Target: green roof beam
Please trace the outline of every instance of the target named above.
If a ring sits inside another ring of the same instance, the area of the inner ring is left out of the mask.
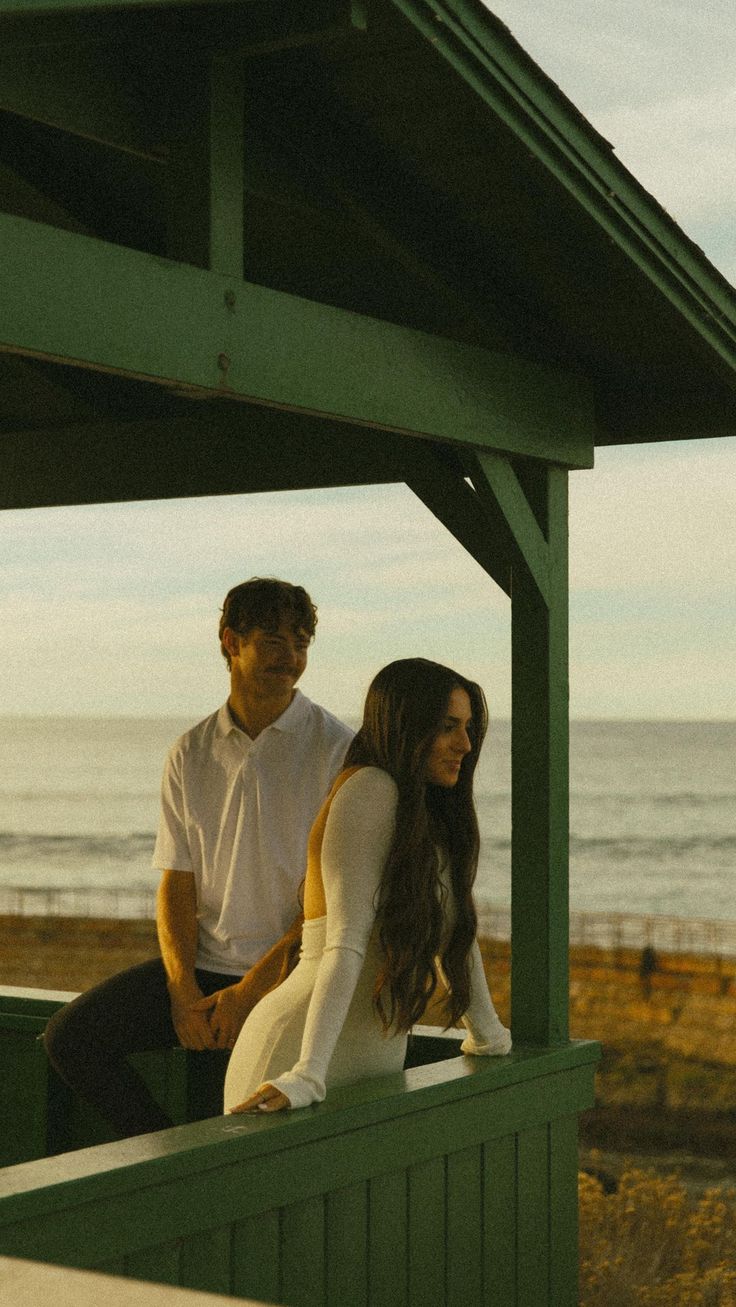
[[[4,468],[0,486],[0,509],[254,493],[404,481],[414,463],[411,456],[422,444],[389,432],[374,432],[369,442],[360,428],[346,427],[319,419],[236,402],[215,400],[169,418],[125,421],[101,420],[93,412],[86,421],[0,433],[0,451]],[[49,404],[57,399],[49,385]]]
[[[559,369],[473,347],[217,274],[3,214],[0,218],[0,240],[8,267],[0,310],[0,349],[119,372],[210,395],[218,393],[377,428],[422,435],[471,447],[523,454],[576,467],[593,465],[593,406],[585,383]]]

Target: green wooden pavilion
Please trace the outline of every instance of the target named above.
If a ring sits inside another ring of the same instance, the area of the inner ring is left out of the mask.
[[[592,467],[595,445],[736,434],[734,292],[479,0],[0,0],[0,507],[10,508],[405,481],[511,598],[513,692],[512,1057],[495,1061],[440,1056],[457,1048],[427,1036],[425,1066],[332,1093],[322,1106],[284,1117],[235,1122],[217,1115],[183,1049],[146,1070],[182,1124],[165,1133],[113,1144],[53,1080],[36,1039],[58,996],[6,989],[0,996],[4,1122],[0,1254],[302,1307],[571,1306],[576,1302],[577,1113],[592,1103],[597,1046],[567,1039],[567,473]]]

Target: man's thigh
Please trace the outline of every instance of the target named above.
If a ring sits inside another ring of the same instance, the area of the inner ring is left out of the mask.
[[[123,1054],[174,1045],[178,1042],[172,1021],[165,971],[160,957],[128,969],[111,977],[78,997],[54,1015],[47,1028],[46,1043],[50,1053],[62,1054],[71,1045],[97,1050],[98,1056],[102,1049]]]

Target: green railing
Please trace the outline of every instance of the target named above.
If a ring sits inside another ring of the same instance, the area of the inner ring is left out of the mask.
[[[576,1301],[577,1113],[592,1104],[597,1045],[578,1043],[552,1050],[522,1049],[500,1060],[453,1058],[331,1092],[324,1105],[268,1119],[218,1116],[152,1135],[11,1165],[0,1173],[0,1253],[301,1307],[383,1307],[496,1304],[500,1307],[573,1307]],[[11,1135],[37,1148],[45,1132],[60,1139],[63,1096],[53,1086],[36,1036],[55,1000],[0,993],[0,1033],[7,1050],[3,1108]],[[175,1053],[158,1066],[157,1093],[183,1111],[198,1107],[186,1075],[191,1059]],[[448,1049],[445,1041],[428,1041],[423,1050],[430,1057]],[[79,1139],[85,1124],[80,1114],[65,1134]]]

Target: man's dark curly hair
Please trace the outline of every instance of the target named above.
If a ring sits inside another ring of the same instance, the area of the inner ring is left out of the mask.
[[[223,643],[223,635],[226,626],[241,636],[245,636],[256,627],[269,631],[275,630],[283,621],[295,631],[303,632],[313,640],[317,622],[317,610],[305,588],[278,579],[254,577],[230,589],[224,601],[219,627],[220,649],[230,669],[231,663],[230,656]]]

